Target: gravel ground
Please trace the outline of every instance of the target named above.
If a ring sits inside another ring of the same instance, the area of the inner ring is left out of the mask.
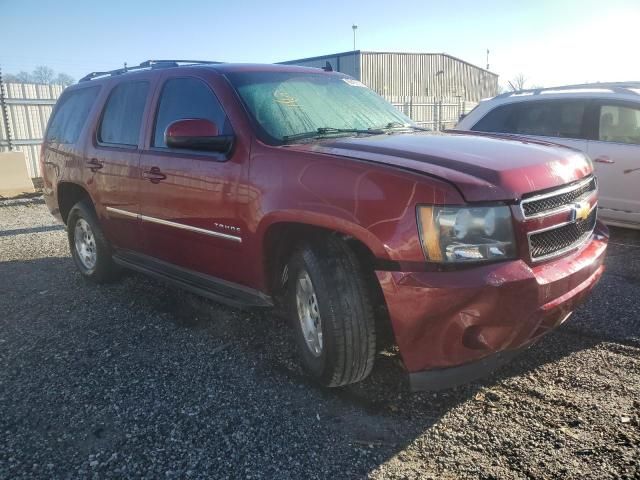
[[[55,223],[40,199],[0,203],[0,478],[138,477],[153,478],[521,478],[640,479],[640,233],[613,229],[607,272],[590,300],[561,328],[487,380],[441,393],[409,394],[396,355],[380,352],[372,378],[356,386],[327,391],[310,384],[298,370],[285,323],[268,312],[248,312],[229,309],[132,273],[110,286],[89,286],[73,268],[63,228]]]

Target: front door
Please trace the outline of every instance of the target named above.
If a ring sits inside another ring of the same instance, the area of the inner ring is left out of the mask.
[[[531,100],[516,102],[499,106],[492,110],[473,126],[471,130],[478,131],[507,133],[522,136],[530,136],[545,141],[568,146],[585,152],[587,147],[586,120],[590,105],[589,99],[566,100]]]
[[[243,233],[238,223],[238,190],[241,180],[246,174],[248,155],[243,149],[234,149],[232,154],[187,151],[168,148],[163,137],[168,125],[177,120],[199,118],[210,120],[216,124],[221,134],[232,134],[228,119],[210,85],[202,77],[174,77],[167,75],[158,96],[156,114],[150,129],[149,145],[140,158],[143,179],[140,198],[141,223],[145,255],[185,269],[237,282],[242,281],[238,266],[242,248]]]
[[[557,100],[555,101],[533,101],[523,102],[519,104],[517,116],[514,120],[516,124],[516,133],[531,136],[538,139],[571,147],[586,152],[587,146],[584,131],[584,122],[589,104],[588,100]]]
[[[588,141],[588,154],[594,162],[599,183],[599,215],[605,220],[636,224],[640,225],[640,108],[635,104],[604,102],[599,106],[598,119],[598,130],[596,139]]]

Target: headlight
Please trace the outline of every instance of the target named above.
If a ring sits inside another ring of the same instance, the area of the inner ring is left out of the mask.
[[[417,211],[420,234],[423,249],[428,261],[437,262],[472,262],[498,260],[514,258],[516,252],[512,224],[511,212],[508,206],[475,207],[429,206],[419,206]]]

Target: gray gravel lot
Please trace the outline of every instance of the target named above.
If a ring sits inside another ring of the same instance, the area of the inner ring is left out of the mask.
[[[409,394],[395,353],[381,352],[371,378],[357,386],[327,391],[310,384],[299,371],[286,324],[269,312],[240,312],[193,296],[137,274],[128,274],[118,283],[102,287],[87,284],[73,268],[63,228],[55,223],[40,199],[0,203],[0,477],[5,478],[320,478],[617,478],[640,479],[640,233],[613,229],[607,272],[590,300],[561,328],[487,380],[441,393]]]

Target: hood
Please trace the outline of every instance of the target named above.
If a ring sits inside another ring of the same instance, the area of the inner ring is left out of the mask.
[[[308,144],[293,144],[290,148],[353,158],[400,167],[444,179],[457,187],[467,201],[517,200],[528,193],[555,187],[580,179],[592,172],[591,161],[579,151],[554,144],[518,137],[461,132],[435,133],[428,132],[334,139]]]

